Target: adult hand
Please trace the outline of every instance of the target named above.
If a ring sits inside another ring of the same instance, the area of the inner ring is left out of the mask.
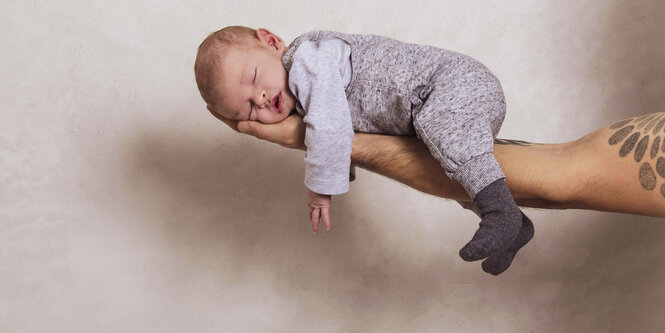
[[[210,113],[218,119],[223,122],[236,131],[254,136],[260,139],[279,144],[287,148],[305,150],[307,149],[304,143],[305,129],[305,125],[301,117],[298,114],[289,116],[281,122],[273,124],[264,124],[257,121],[239,121],[226,119],[215,113],[208,104],[207,108]]]

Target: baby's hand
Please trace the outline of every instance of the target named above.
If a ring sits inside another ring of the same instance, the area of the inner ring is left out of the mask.
[[[316,234],[318,233],[319,225],[319,219],[322,218],[327,231],[330,230],[330,225],[329,210],[331,203],[331,195],[323,195],[319,194],[307,189],[307,202],[309,210],[309,215],[312,226],[313,233]]]

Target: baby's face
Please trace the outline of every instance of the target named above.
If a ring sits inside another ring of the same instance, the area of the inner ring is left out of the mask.
[[[212,107],[216,113],[227,119],[242,120],[252,120],[264,123],[276,123],[285,119],[295,107],[295,98],[288,88],[288,80],[287,73],[281,61],[282,56],[286,49],[280,38],[266,31],[259,31],[259,38],[262,48],[246,50],[231,50],[225,59],[221,69],[222,79],[216,91],[219,95],[216,100],[221,101]]]

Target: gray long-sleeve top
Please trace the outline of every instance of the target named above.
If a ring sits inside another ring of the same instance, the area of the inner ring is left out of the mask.
[[[351,144],[354,134],[349,107],[345,91],[351,80],[350,46],[338,37],[314,42],[309,41],[302,43],[293,55],[293,64],[288,74],[288,85],[298,101],[296,108],[306,124],[305,144],[308,148],[305,158],[306,166],[305,184],[311,191],[321,194],[337,195],[348,191],[349,185]]]

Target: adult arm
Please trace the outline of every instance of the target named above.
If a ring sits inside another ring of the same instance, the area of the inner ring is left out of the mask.
[[[506,176],[508,187],[520,206],[563,209],[569,208],[588,209],[665,217],[665,196],[663,188],[665,181],[665,150],[660,149],[652,156],[655,135],[665,139],[665,126],[661,126],[659,134],[652,134],[665,116],[665,112],[629,120],[621,126],[610,125],[593,132],[575,141],[559,144],[535,144],[506,141],[494,145],[494,153]],[[356,133],[353,140],[351,157],[354,164],[368,170],[396,180],[420,191],[441,197],[465,201],[470,200],[461,186],[447,177],[438,162],[430,154],[424,143],[416,138],[360,133]],[[239,131],[291,148],[304,150],[303,137],[304,126],[299,116],[292,116],[279,124],[265,125],[254,122],[241,122]],[[644,155],[638,163],[634,153],[642,150],[635,141],[632,149],[622,157],[620,153],[639,132],[644,139],[648,127],[651,138]],[[612,145],[609,140],[619,131],[630,126],[635,128]],[[225,120],[228,125],[238,130],[238,123]],[[644,164],[649,164],[652,172],[645,171]]]
[[[627,123],[620,122],[602,128],[572,142],[557,144],[537,144],[500,140],[494,146],[494,154],[505,174],[508,186],[519,206],[562,209],[571,208],[627,213],[651,216],[665,217],[665,148],[659,147],[661,138],[665,138],[665,126],[654,135],[658,123],[665,125],[665,112],[642,118],[636,118]],[[423,192],[443,197],[465,201],[470,200],[460,185],[446,177],[437,161],[432,157],[424,144],[416,138],[358,134],[354,137],[352,159],[358,166],[394,179]],[[625,128],[621,141],[615,134]]]

